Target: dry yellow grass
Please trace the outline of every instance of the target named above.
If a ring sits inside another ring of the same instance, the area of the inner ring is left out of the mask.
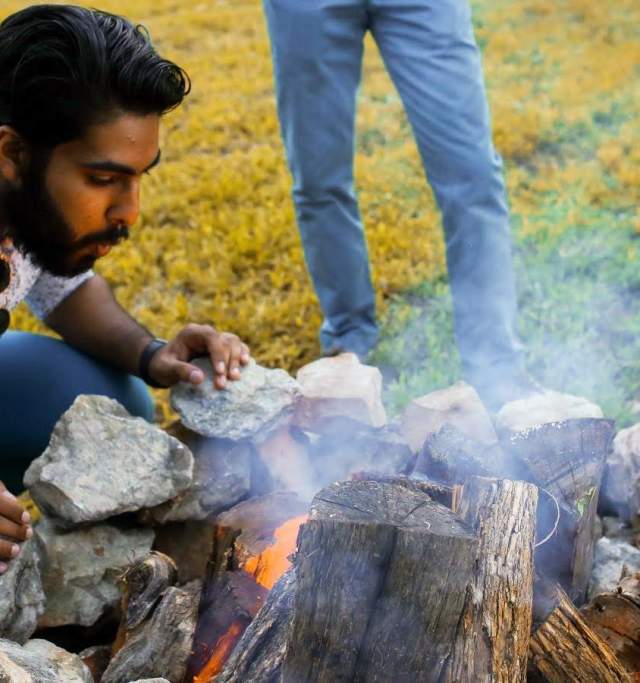
[[[259,362],[293,369],[316,356],[320,313],[304,265],[290,197],[290,185],[277,125],[268,41],[260,0],[135,0],[104,0],[86,4],[125,15],[147,26],[159,50],[186,68],[193,79],[193,92],[184,107],[167,117],[163,133],[163,161],[143,187],[143,213],[132,240],[99,263],[98,270],[110,280],[122,304],[159,336],[170,336],[188,321],[212,321],[217,327],[232,330],[248,341]],[[580,189],[573,219],[580,224],[583,204],[616,201],[622,187],[627,201],[640,199],[640,140],[637,123],[625,125],[624,135],[604,141],[599,149],[565,160],[553,155],[553,140],[560,130],[591,123],[594,112],[608,110],[607,102],[637,101],[640,43],[634,34],[640,22],[640,4],[635,0],[619,0],[615,4],[582,0],[479,0],[474,4],[478,38],[482,44],[497,146],[511,165],[508,176],[511,204],[525,231],[536,231],[535,213],[540,196],[569,184]],[[391,295],[445,271],[439,221],[400,103],[373,45],[369,40],[358,120],[357,178],[381,313]],[[22,329],[41,329],[25,309],[20,309],[14,320]],[[17,0],[4,0],[0,17],[34,3]],[[603,182],[603,167],[613,182]]]

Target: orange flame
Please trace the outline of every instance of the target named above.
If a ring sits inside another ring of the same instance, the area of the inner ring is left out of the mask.
[[[291,565],[288,556],[295,552],[299,527],[307,520],[307,515],[302,515],[288,520],[274,531],[274,543],[257,556],[250,557],[245,563],[244,570],[253,575],[258,583],[270,590]]]
[[[193,683],[210,683],[213,679],[222,669],[226,661],[231,653],[244,629],[242,625],[238,622],[234,622],[226,633],[217,640],[212,655],[203,669],[193,679]]]

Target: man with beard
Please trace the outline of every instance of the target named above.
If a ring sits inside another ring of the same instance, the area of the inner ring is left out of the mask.
[[[240,376],[239,366],[249,361],[249,349],[234,335],[218,332],[210,325],[187,325],[169,343],[157,339],[119,306],[105,281],[89,268],[127,236],[138,215],[141,177],[159,162],[158,131],[161,116],[181,103],[190,86],[185,71],[156,54],[146,33],[119,16],[72,6],[38,5],[19,12],[0,22],[0,334],[0,473],[0,574],[20,551],[19,542],[31,536],[30,518],[8,490],[19,490],[25,467],[44,450],[55,422],[79,394],[103,394],[119,400],[132,414],[152,419],[153,405],[142,379],[152,386],[168,387],[179,381],[201,383],[205,377],[189,360],[198,355],[210,356],[218,389]],[[7,330],[11,309],[23,300],[62,340]]]

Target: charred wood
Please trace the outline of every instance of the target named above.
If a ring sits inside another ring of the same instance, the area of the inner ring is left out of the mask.
[[[194,581],[181,588],[169,585],[164,592],[161,599],[152,611],[147,613],[144,621],[138,623],[127,633],[125,643],[112,658],[102,678],[102,683],[128,683],[133,680],[146,678],[163,677],[176,683],[183,680],[191,650],[198,606],[202,585],[200,581]]]
[[[216,678],[214,683],[244,683],[248,681],[255,683],[277,683],[280,679],[282,663],[284,658],[292,614],[295,585],[295,572],[291,568],[276,584],[268,595],[264,605],[238,642],[233,652],[225,664],[224,668]]]
[[[428,437],[417,459],[413,475],[424,475],[433,480],[449,485],[462,484],[470,476],[521,478],[522,470],[514,465],[514,459],[506,456],[498,443],[487,444],[475,440],[451,424],[445,424],[438,432]]]
[[[599,489],[603,474],[606,455],[612,438],[613,422],[605,419],[591,418],[578,418],[560,422],[543,424],[520,432],[502,432],[500,436],[503,448],[519,460],[528,472],[526,479],[536,484],[542,489],[538,518],[538,536],[543,537],[549,532],[552,536],[536,550],[536,566],[550,580],[561,584],[573,602],[579,604],[583,602],[592,568],[596,531],[596,516]]]
[[[309,521],[301,527],[295,565],[297,582],[292,623],[283,666],[284,683],[296,681],[438,681],[451,652],[456,632],[472,582],[477,545],[477,538],[458,517],[423,493],[404,486],[370,481],[350,481],[333,485],[318,493],[312,505]]]

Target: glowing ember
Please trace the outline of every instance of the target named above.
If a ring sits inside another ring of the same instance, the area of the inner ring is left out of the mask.
[[[193,683],[210,683],[213,679],[222,669],[226,661],[236,644],[244,629],[243,625],[235,621],[229,629],[216,643],[211,657],[202,671],[193,678]]]
[[[307,515],[302,515],[286,521],[274,531],[274,543],[257,556],[251,557],[247,560],[244,566],[245,571],[253,575],[258,583],[270,590],[291,565],[288,557],[295,551],[299,527],[307,520]]]

